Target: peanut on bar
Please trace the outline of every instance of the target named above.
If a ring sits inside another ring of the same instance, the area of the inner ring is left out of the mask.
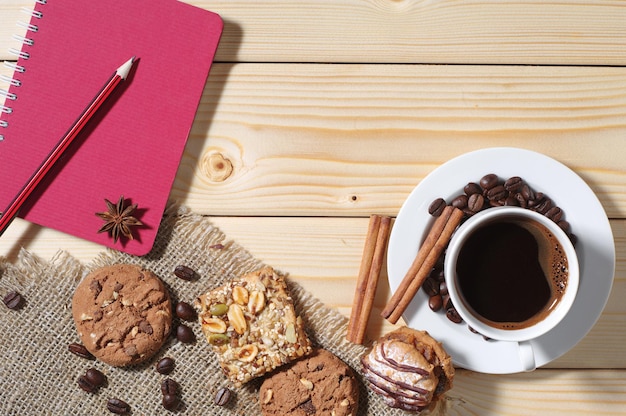
[[[215,353],[225,375],[237,387],[311,352],[310,342],[304,330],[302,319],[296,315],[292,299],[289,295],[284,279],[269,266],[232,280],[225,285],[198,297],[194,305],[199,311],[198,317],[204,334]]]

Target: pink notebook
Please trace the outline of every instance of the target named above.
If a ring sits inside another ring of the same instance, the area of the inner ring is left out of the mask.
[[[96,1],[74,0],[37,1],[17,65],[0,118],[0,210],[7,206],[116,69],[134,55],[138,58],[127,80],[118,87],[34,193],[18,214],[26,220],[136,255],[146,254],[152,247],[223,29],[223,22],[217,14],[174,0],[116,0]],[[108,210],[104,199],[116,203],[122,195],[127,204],[137,204],[135,215],[144,225],[133,228],[134,239],[122,238],[115,243],[107,232],[97,233],[105,222],[94,214]]]

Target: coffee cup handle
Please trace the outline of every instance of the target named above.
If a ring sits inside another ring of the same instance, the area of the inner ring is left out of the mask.
[[[523,370],[528,372],[536,369],[535,357],[532,345],[529,341],[522,341],[518,343],[518,347],[520,359],[522,364]]]

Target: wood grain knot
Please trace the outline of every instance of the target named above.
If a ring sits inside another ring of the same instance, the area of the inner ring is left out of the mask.
[[[225,181],[229,177],[230,177],[233,171],[233,165],[231,161],[223,156],[220,152],[216,152],[208,155],[206,159],[205,168],[207,175],[212,182],[221,182]]]

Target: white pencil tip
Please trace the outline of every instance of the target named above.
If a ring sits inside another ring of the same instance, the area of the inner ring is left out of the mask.
[[[126,79],[134,62],[135,62],[136,58],[135,56],[134,56],[130,58],[130,59],[117,69],[116,73],[124,80]]]

